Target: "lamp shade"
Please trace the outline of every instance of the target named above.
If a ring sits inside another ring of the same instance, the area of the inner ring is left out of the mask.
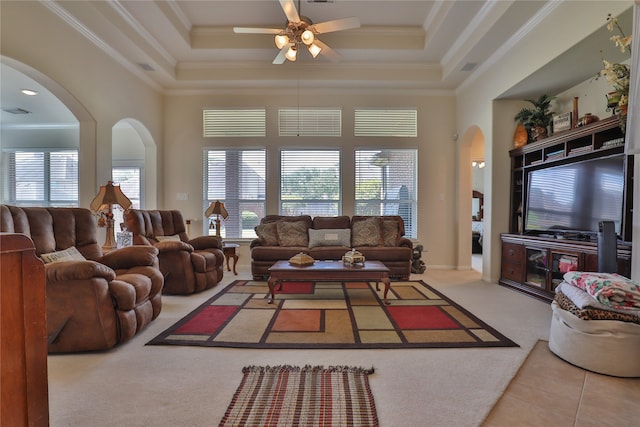
[[[209,217],[212,215],[217,215],[222,216],[225,220],[229,215],[223,203],[218,200],[217,200],[213,202],[212,202],[205,212],[205,217]]]
[[[91,202],[90,207],[93,211],[100,211],[109,205],[113,205],[115,204],[120,206],[126,211],[132,204],[129,198],[121,191],[120,186],[113,185],[112,181],[108,181],[106,185],[100,187],[100,189],[98,193]]]

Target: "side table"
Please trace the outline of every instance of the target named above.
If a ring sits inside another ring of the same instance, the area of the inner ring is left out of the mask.
[[[238,255],[235,249],[239,248],[239,244],[231,243],[227,243],[223,242],[223,252],[226,259],[227,271],[231,271],[229,260],[233,257],[233,269],[234,275],[237,275],[236,266],[238,258]]]

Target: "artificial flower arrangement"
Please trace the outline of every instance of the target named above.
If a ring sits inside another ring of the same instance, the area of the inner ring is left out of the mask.
[[[613,109],[618,115],[621,121],[621,126],[624,128],[625,117],[628,105],[628,101],[631,69],[630,66],[622,63],[613,63],[603,58],[602,60],[604,67],[595,78],[604,77],[614,90],[607,95],[608,107]],[[625,35],[623,30],[618,22],[618,18],[614,18],[610,13],[607,17],[607,29],[611,32],[617,31],[619,34],[614,35],[610,38],[620,50],[623,53],[631,54],[632,35]]]

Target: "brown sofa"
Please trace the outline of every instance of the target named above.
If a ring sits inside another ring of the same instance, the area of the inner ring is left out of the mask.
[[[62,250],[70,251],[77,249],[81,256],[73,255],[77,260],[45,263],[46,280],[48,349],[50,353],[70,352],[108,349],[131,338],[160,314],[162,304],[161,297],[164,278],[158,268],[157,249],[149,247],[131,247],[115,250],[104,255],[96,240],[97,228],[96,218],[88,209],[76,208],[58,208],[20,207],[0,205],[0,231],[25,234],[33,240],[37,255],[46,260],[60,256]]]
[[[132,232],[134,245],[150,245],[156,247],[159,251],[159,263],[160,269],[165,276],[165,283],[163,292],[167,294],[192,294],[211,288],[222,280],[224,256],[220,239],[213,236],[202,236],[189,239],[185,229],[185,222],[180,211],[176,210],[145,210],[129,209],[124,216],[126,228]]]
[[[251,271],[255,280],[260,280],[269,276],[268,270],[277,260],[286,260],[301,252],[309,255],[316,260],[341,260],[343,255],[352,248],[361,252],[367,260],[379,260],[390,269],[390,276],[406,280],[410,276],[413,247],[411,240],[403,237],[405,232],[403,219],[399,216],[381,216],[377,217],[361,216],[311,217],[307,215],[291,216],[270,215],[263,218],[256,228],[258,237],[251,242]]]

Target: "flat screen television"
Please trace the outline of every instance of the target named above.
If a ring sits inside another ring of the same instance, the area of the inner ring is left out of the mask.
[[[528,194],[525,215],[525,233],[562,232],[598,233],[599,223],[606,220],[614,222],[616,234],[620,237],[624,205],[624,180],[625,158],[621,155],[611,157],[594,159],[530,171],[528,175]]]

